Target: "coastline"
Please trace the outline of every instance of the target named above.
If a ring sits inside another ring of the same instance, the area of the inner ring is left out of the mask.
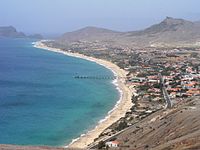
[[[126,75],[126,71],[122,69],[121,69],[116,65],[108,61],[91,57],[83,55],[83,54],[67,52],[60,49],[48,47],[45,45],[40,41],[34,43],[34,47],[54,52],[61,53],[68,56],[79,58],[94,62],[105,67],[113,72],[117,77],[116,82],[114,79],[113,84],[115,84],[117,88],[120,93],[120,98],[116,105],[115,106],[111,111],[109,111],[107,116],[105,116],[105,119],[99,121],[96,127],[90,131],[89,131],[85,134],[81,135],[79,138],[75,139],[67,146],[65,147],[74,148],[86,148],[89,144],[93,143],[94,139],[98,138],[99,135],[107,128],[115,122],[119,120],[120,118],[125,116],[126,112],[130,110],[130,109],[133,105],[131,98],[132,98],[132,93],[129,87],[125,85],[125,79],[123,78],[118,78],[119,77],[125,77]]]

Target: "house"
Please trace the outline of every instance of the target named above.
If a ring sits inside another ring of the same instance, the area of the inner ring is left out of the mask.
[[[187,74],[182,76],[184,80],[192,80],[193,78],[194,77],[190,74]]]
[[[195,82],[191,82],[187,84],[184,84],[183,87],[185,89],[190,89],[194,88],[196,83]]]
[[[181,90],[181,88],[169,88],[166,90],[173,92],[177,92]]]
[[[188,89],[187,94],[198,95],[200,94],[200,89],[194,88],[189,90]]]
[[[152,88],[147,90],[149,91],[147,92],[151,92],[160,93],[161,91],[161,90],[157,88]]]
[[[129,79],[128,78],[128,82],[137,83],[141,83],[147,80],[146,79],[145,77],[133,77]]]
[[[168,80],[173,80],[174,76],[163,76],[164,79],[170,81]]]
[[[148,82],[153,83],[159,83],[160,81],[161,80],[157,80],[149,79]]]
[[[111,148],[115,148],[119,146],[119,142],[117,141],[108,141],[110,142],[106,142],[105,145]]]
[[[176,92],[171,92],[170,95],[171,98],[175,98],[176,96]]]

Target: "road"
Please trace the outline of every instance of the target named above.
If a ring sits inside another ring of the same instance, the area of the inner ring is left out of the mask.
[[[171,100],[166,89],[166,88],[163,77],[161,74],[159,74],[160,78],[161,85],[162,87],[161,86],[163,94],[166,104],[166,108],[172,108],[173,105]]]

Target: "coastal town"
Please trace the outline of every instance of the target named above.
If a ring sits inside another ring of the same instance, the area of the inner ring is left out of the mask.
[[[73,43],[68,47],[52,42],[44,43],[50,47],[62,48],[60,49],[74,53],[80,53],[84,55],[107,60],[115,64],[127,72],[126,79],[126,85],[131,89],[133,94],[132,99],[133,105],[131,109],[127,112],[125,116],[120,119],[105,130],[95,141],[90,147],[97,146],[100,148],[108,146],[109,147],[118,147],[118,141],[115,141],[114,135],[118,134],[150,115],[162,109],[169,109],[181,103],[186,102],[188,98],[198,96],[200,95],[200,57],[199,48],[178,47],[170,48],[159,48],[151,47],[140,49],[135,49],[127,47],[113,47],[106,45],[102,45],[96,41],[97,42],[83,42],[79,41]]]
[[[200,75],[199,58],[198,54],[191,53],[190,51],[184,50],[172,49],[174,50],[166,50],[161,52],[160,50],[151,50],[136,52],[131,56],[135,57],[132,62],[127,64],[124,69],[128,70],[127,81],[127,85],[132,88],[136,89],[136,93],[132,99],[135,104],[127,114],[116,123],[103,133],[101,136],[108,135],[112,135],[140,121],[144,118],[153,113],[161,109],[171,108],[172,107],[179,103],[185,102],[188,97],[196,96],[200,95]],[[148,60],[145,58],[150,58]]]

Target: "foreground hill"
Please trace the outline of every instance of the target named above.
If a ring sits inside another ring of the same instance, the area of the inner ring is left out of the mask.
[[[41,39],[43,38],[42,35],[38,34],[36,34],[28,36],[23,33],[24,32],[19,32],[12,26],[7,26],[3,27],[0,27],[0,37],[15,38],[28,38],[37,39]]]
[[[144,47],[151,46],[155,47],[160,46],[166,46],[171,45],[175,46],[184,45],[184,46],[191,45],[200,45],[200,23],[198,22],[191,22],[186,20],[167,17],[167,18],[163,20],[163,21],[148,28],[140,31],[126,32],[119,32],[105,29],[92,27],[88,27],[72,32],[65,33],[64,35],[57,39],[57,42],[64,44],[79,41],[90,42],[97,41],[103,43],[111,43],[114,45],[123,45],[135,47]]]
[[[131,127],[124,132],[117,136],[116,135],[116,139],[120,144],[120,148],[124,150],[142,150],[146,149],[159,150],[184,150],[193,149],[195,150],[200,149],[200,122],[199,118],[200,110],[200,100],[199,102],[200,97],[195,97],[180,105],[170,110],[163,110],[159,111],[140,122]]]

